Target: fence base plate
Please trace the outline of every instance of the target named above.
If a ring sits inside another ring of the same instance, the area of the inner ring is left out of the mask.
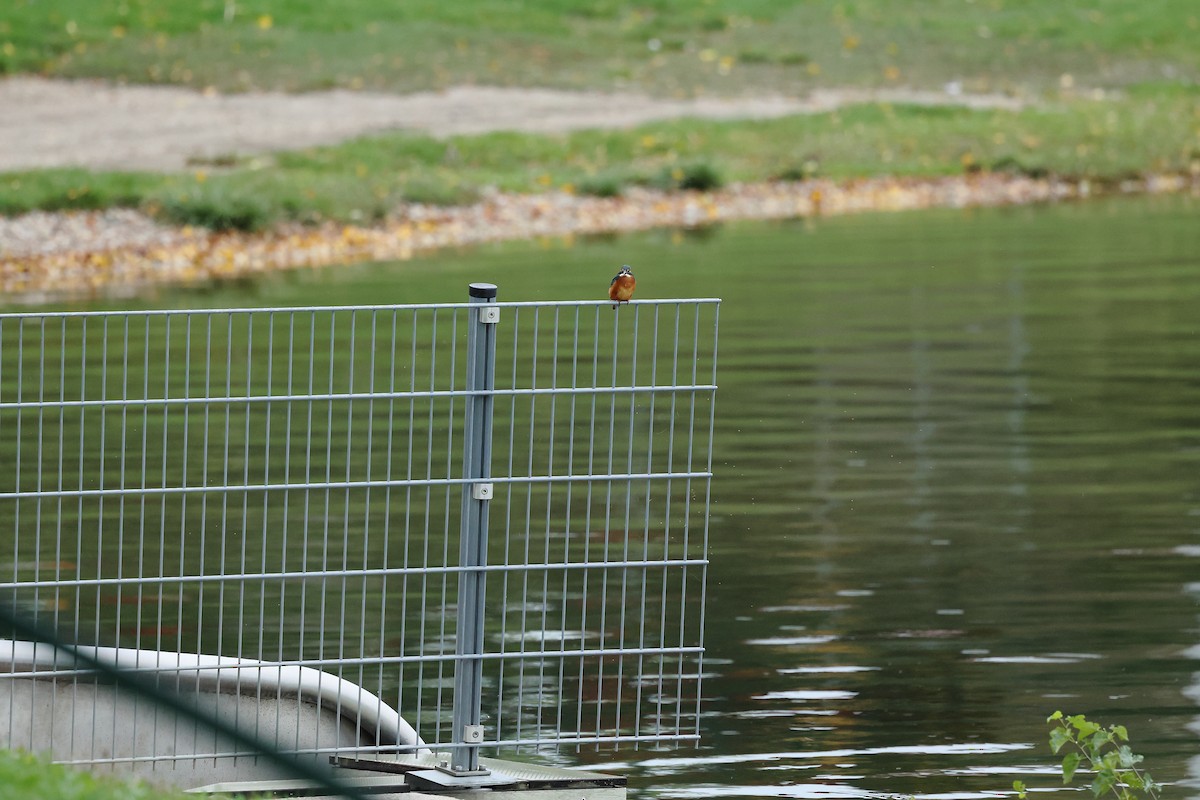
[[[505,786],[512,786],[519,782],[514,777],[501,773],[485,770],[466,772],[453,772],[436,768],[432,769],[410,771],[405,774],[405,783],[418,790],[475,789],[487,788],[492,789]]]
[[[488,789],[496,799],[515,797],[518,792],[523,797],[558,798],[557,792],[585,790],[588,800],[624,800],[627,778],[603,773],[482,757],[479,765],[488,771],[487,775],[472,777],[455,777],[437,768],[439,757],[432,754],[411,755],[344,757],[335,758],[334,763],[342,767],[378,773],[383,772],[402,773],[409,790],[452,797],[462,790],[468,793],[478,789]]]

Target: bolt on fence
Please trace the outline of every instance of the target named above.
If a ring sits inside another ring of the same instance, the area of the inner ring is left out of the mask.
[[[39,623],[51,625],[96,657],[165,680],[286,751],[311,756],[449,751],[451,773],[479,773],[479,749],[682,742],[698,739],[719,300],[637,300],[614,309],[608,301],[497,303],[495,286],[474,284],[469,303],[303,308],[0,314],[0,538],[0,596]],[[253,753],[143,708],[128,718],[98,708],[86,670],[14,636],[0,645],[0,745],[46,751],[62,762],[161,771],[203,761],[232,763]],[[314,725],[305,704],[314,702],[339,720],[332,728]],[[33,718],[43,703],[72,710]]]

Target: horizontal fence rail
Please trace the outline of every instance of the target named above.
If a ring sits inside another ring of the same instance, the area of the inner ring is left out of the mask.
[[[272,698],[272,723],[240,702],[230,714],[275,736],[292,753],[369,755],[432,748],[476,755],[479,748],[692,741],[698,737],[719,302],[710,300],[503,303],[477,296],[470,303],[250,309],[0,314],[0,598],[42,625],[193,694]],[[0,681],[0,746],[44,749],[47,740],[70,741],[62,762],[167,767],[185,758],[231,759],[249,754],[214,738],[176,747],[179,731],[138,716],[134,731],[95,712],[83,731],[79,715],[47,734],[35,732],[21,694],[33,679],[56,701],[84,697],[88,676],[64,660],[33,658],[23,643],[0,631],[0,658],[11,651]],[[246,684],[250,668],[343,687],[330,703],[341,716],[383,718],[393,708],[421,739],[404,741],[378,726],[363,733],[301,736],[303,692]],[[108,744],[142,736],[174,756],[127,753]],[[232,669],[244,676],[231,683],[207,678]],[[463,543],[468,528],[482,532],[470,551]],[[482,324],[482,306],[499,311]]]

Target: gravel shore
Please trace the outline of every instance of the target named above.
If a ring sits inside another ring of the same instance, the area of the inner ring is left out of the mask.
[[[872,179],[838,183],[822,180],[735,185],[718,191],[667,193],[637,188],[618,198],[601,198],[557,192],[537,195],[494,194],[473,205],[457,207],[406,205],[376,227],[327,224],[315,227],[285,226],[261,233],[215,233],[199,228],[166,228],[133,210],[69,213],[36,213],[0,220],[0,289],[11,301],[34,303],[60,298],[127,292],[149,285],[191,283],[244,276],[283,269],[405,259],[443,247],[537,237],[556,237],[672,226],[698,226],[737,219],[770,219],[943,207],[957,208],[1024,204],[1088,197],[1094,190],[1088,183],[988,174],[932,179]],[[1147,193],[1177,192],[1196,188],[1194,181],[1178,176],[1161,176],[1125,183],[1117,191]]]

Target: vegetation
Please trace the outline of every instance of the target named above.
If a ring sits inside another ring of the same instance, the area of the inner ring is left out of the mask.
[[[1065,110],[988,111],[910,106],[862,105],[834,113],[756,122],[675,121],[646,125],[632,131],[584,131],[560,136],[502,133],[439,140],[424,136],[394,134],[277,155],[270,164],[229,168],[199,163],[184,174],[93,173],[75,168],[0,174],[0,213],[12,214],[38,208],[51,209],[138,206],[179,223],[251,229],[279,220],[314,221],[325,218],[361,222],[378,219],[403,200],[447,204],[473,201],[486,186],[517,192],[540,192],[550,187],[611,197],[637,185],[674,189],[714,189],[727,182],[816,177],[846,179],[869,175],[945,175],[980,169],[1040,176],[1051,174],[1113,182],[1147,171],[1181,171],[1200,161],[1195,131],[1181,124],[1179,108],[1150,93],[1128,101],[1128,113],[1117,115],[1105,102],[1075,101]]]
[[[592,0],[583,4],[572,0],[461,0],[457,2],[365,0],[320,3],[291,0],[126,0],[103,4],[88,0],[11,0],[0,7],[0,72],[92,77],[237,90],[253,88],[310,89],[333,86],[407,91],[470,83],[606,88],[634,85],[665,94],[758,91],[802,92],[828,85],[893,85],[934,86],[960,79],[967,90],[1057,89],[1064,74],[1073,75],[1080,88],[1125,86],[1152,80],[1195,81],[1200,64],[1200,12],[1192,0],[1097,0],[1048,3],[1031,0],[920,0],[813,0],[798,4],[771,0]]]
[[[985,170],[1115,181],[1146,172],[1200,171],[1200,13],[1193,0],[1165,0],[1149,5],[1126,0],[975,0],[773,2],[769,0],[667,0],[522,3],[518,0],[466,0],[454,3],[347,0],[335,4],[277,0],[123,0],[119,2],[14,0],[0,6],[0,73],[32,72],[55,77],[99,77],[121,81],[174,83],[217,90],[351,88],[406,91],[475,83],[650,91],[661,95],[803,93],[826,87],[903,87],[1015,93],[1028,102],[1023,110],[1003,111],[874,104],[765,122],[667,122],[621,131],[590,131],[550,136],[504,133],[446,139],[398,133],[251,160],[232,154],[167,175],[53,170],[0,174],[0,212],[135,205],[178,223],[252,229],[281,220],[371,221],[404,200],[445,204],[470,202],[489,186],[521,193],[560,189],[613,197],[637,185],[708,190],[728,182],[817,177],[844,179],[881,174],[930,176]]]
[[[49,797],[58,800],[175,800],[183,800],[185,794],[151,786],[145,783],[98,777],[82,771],[63,766],[50,764],[40,758],[24,753],[0,749],[0,786],[4,786],[4,797],[8,800],[44,800]]]
[[[1070,784],[1082,766],[1094,775],[1090,789],[1096,798],[1110,793],[1120,800],[1137,800],[1143,795],[1150,800],[1156,800],[1160,787],[1148,773],[1138,768],[1144,757],[1134,753],[1128,743],[1129,739],[1127,729],[1120,725],[1101,726],[1086,719],[1084,715],[1065,716],[1061,711],[1056,711],[1046,721],[1052,724],[1049,738],[1051,750],[1057,754],[1065,751],[1062,762],[1063,784]],[[1022,800],[1026,797],[1026,787],[1021,781],[1014,781],[1014,787]]]

